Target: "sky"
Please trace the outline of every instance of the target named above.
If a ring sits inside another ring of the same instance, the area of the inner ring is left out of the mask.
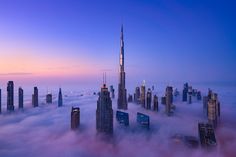
[[[127,82],[141,82],[145,80],[149,82],[162,81],[172,82],[175,81],[216,81],[220,82],[225,81],[236,81],[236,64],[235,60],[236,56],[236,21],[236,12],[235,10],[236,2],[227,0],[197,0],[193,1],[187,0],[148,0],[144,1],[138,0],[50,0],[0,0],[0,81],[15,80],[22,82],[36,83],[42,82],[62,84],[64,83],[81,81],[86,83],[93,82],[102,82],[102,72],[107,71],[108,82],[117,82],[118,78],[119,53],[120,49],[120,28],[122,23],[124,27],[125,57],[125,67]]]

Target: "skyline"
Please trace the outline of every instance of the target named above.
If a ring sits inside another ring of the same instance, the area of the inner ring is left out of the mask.
[[[230,0],[223,1],[217,0],[198,0],[194,1],[180,0],[81,0],[0,0],[0,140],[0,156],[46,156],[52,156],[121,157],[133,156],[138,157],[172,156],[177,157],[187,156],[198,157],[225,156],[230,157],[236,155],[236,122],[236,64],[235,60],[236,56],[236,13],[235,9],[236,3]]]
[[[133,1],[121,1],[111,2],[107,1],[90,3],[87,1],[49,1],[36,1],[32,2],[28,1],[16,1],[14,3],[6,1],[1,1],[0,10],[0,71],[1,81],[12,80],[17,80],[34,83],[37,82],[45,82],[50,83],[54,82],[56,77],[56,83],[60,84],[77,81],[77,80],[91,82],[101,82],[101,75],[103,71],[107,71],[109,79],[113,82],[118,82],[119,49],[120,25],[124,24],[124,33],[126,60],[126,64],[127,82],[140,82],[145,79],[147,82],[156,81],[165,81],[169,82],[176,81],[221,81],[236,81],[236,74],[234,73],[236,65],[234,61],[236,48],[233,44],[236,40],[236,35],[234,29],[235,23],[233,20],[235,16],[235,11],[233,11],[233,2],[215,2],[207,1],[189,2],[179,1],[174,2],[166,1],[149,2]]]

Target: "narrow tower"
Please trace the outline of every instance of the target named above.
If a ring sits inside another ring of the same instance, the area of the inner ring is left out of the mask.
[[[33,107],[38,107],[38,88],[36,87],[34,87],[34,92],[32,96],[32,103]]]
[[[23,89],[20,87],[19,86],[18,93],[18,100],[19,108],[22,109],[23,108],[24,94]]]
[[[121,43],[120,48],[121,46],[120,53],[120,59],[119,76],[118,93],[118,102],[117,100],[118,105],[118,109],[122,109],[127,110],[128,106],[127,108],[127,92],[125,86],[125,79],[124,62],[124,48],[123,31],[123,26],[122,24],[121,31],[121,37],[120,39]]]
[[[58,107],[61,107],[63,105],[63,101],[62,96],[61,88],[59,88],[58,101]]]
[[[10,111],[14,111],[14,85],[13,81],[9,81],[7,85],[7,110]]]

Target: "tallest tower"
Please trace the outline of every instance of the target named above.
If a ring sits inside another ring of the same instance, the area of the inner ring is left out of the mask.
[[[124,48],[123,31],[123,26],[122,24],[121,28],[120,47],[120,60],[119,67],[120,65],[119,70],[119,76],[118,93],[118,109],[122,109],[127,110],[127,97],[125,85],[125,79],[124,62]]]

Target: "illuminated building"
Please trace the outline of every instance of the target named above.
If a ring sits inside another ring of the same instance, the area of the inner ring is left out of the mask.
[[[71,129],[74,130],[78,128],[80,124],[80,108],[78,107],[72,107],[71,114]]]
[[[143,82],[143,85],[141,87],[141,93],[140,98],[140,102],[143,108],[144,107],[145,109],[145,105],[146,95],[145,85]]]

